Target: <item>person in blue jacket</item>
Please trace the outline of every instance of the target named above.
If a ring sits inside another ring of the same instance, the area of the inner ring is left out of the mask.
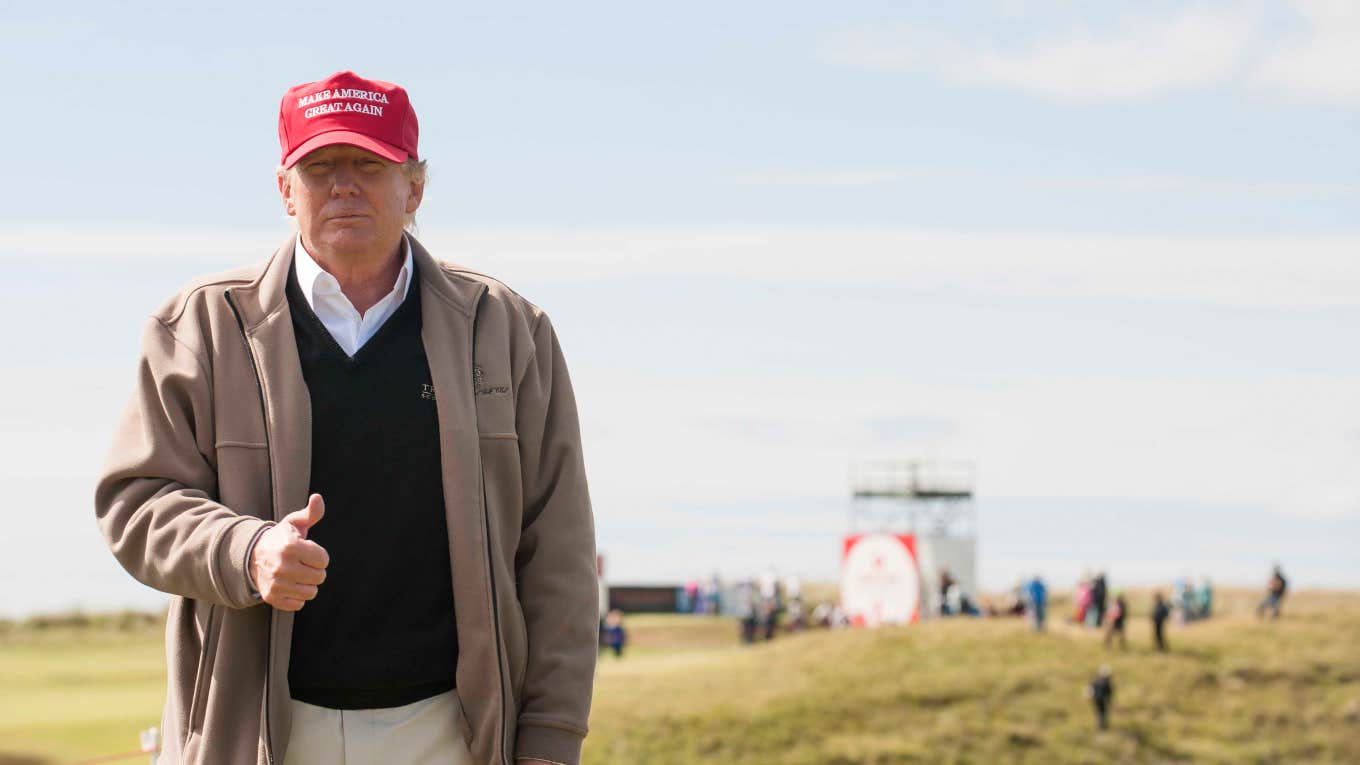
[[[1041,577],[1037,573],[1027,585],[1027,593],[1031,617],[1033,621],[1034,631],[1039,632],[1044,630],[1046,611],[1046,587]]]
[[[623,613],[616,608],[608,612],[604,621],[605,644],[613,653],[615,657],[621,658],[623,650],[626,644],[626,631],[623,625]]]

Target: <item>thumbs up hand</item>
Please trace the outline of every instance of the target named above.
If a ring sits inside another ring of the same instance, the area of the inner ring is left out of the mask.
[[[329,556],[321,546],[307,539],[308,531],[324,517],[324,502],[320,494],[311,494],[306,507],[292,512],[262,534],[252,550],[249,565],[250,576],[265,602],[281,611],[297,611],[317,594],[319,585],[325,580]]]

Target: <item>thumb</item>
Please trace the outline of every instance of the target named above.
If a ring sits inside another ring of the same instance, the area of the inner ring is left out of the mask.
[[[324,515],[324,501],[320,494],[311,494],[307,506],[302,509],[293,512],[284,517],[283,522],[292,526],[305,538],[310,528],[322,519]]]

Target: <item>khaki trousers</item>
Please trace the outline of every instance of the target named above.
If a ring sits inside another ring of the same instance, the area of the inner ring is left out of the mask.
[[[452,691],[396,708],[356,710],[339,710],[316,706],[295,700],[291,701],[292,726],[284,765],[473,765],[472,756],[459,731],[460,704]]]

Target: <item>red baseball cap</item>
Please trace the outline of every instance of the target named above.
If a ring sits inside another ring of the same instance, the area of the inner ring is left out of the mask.
[[[328,145],[345,144],[360,147],[399,164],[409,158],[417,158],[418,122],[406,91],[395,84],[362,78],[351,71],[342,71],[322,80],[292,87],[283,95],[279,116],[279,136],[282,153],[281,166],[290,167],[309,152]]]

